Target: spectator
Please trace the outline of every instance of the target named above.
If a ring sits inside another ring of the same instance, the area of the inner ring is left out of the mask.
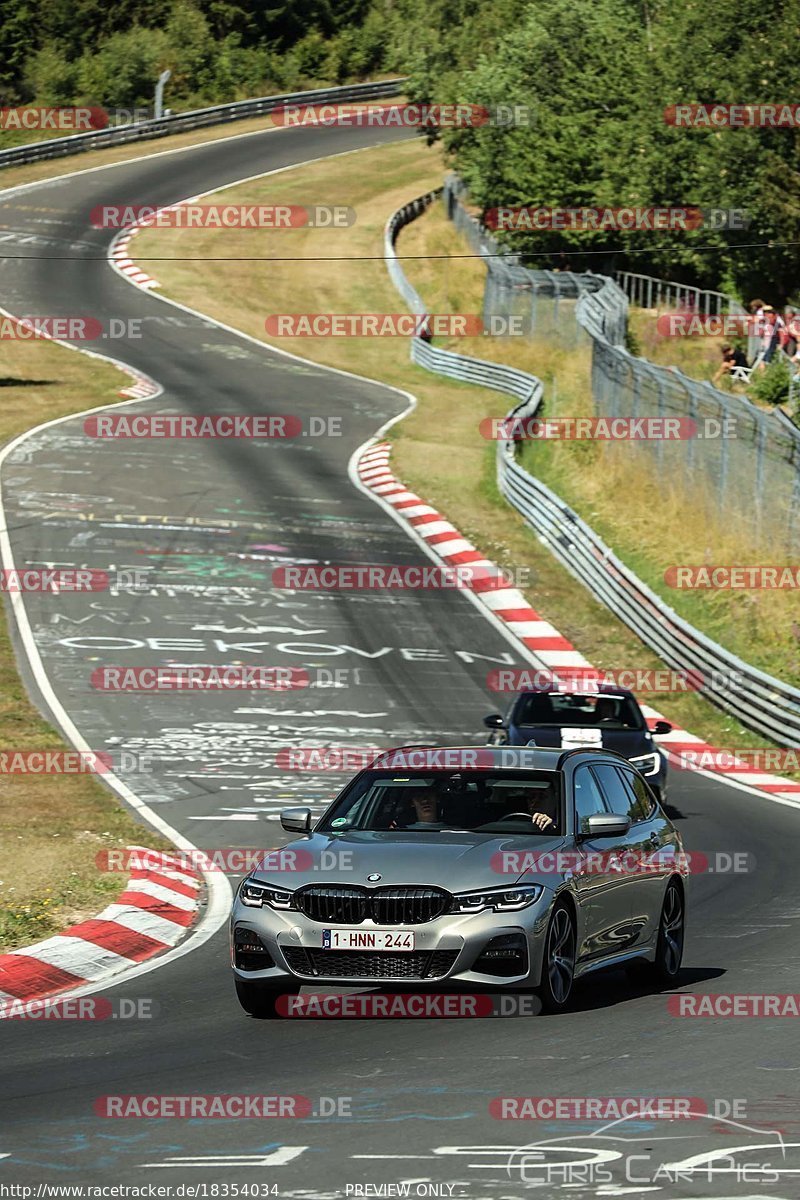
[[[771,305],[763,305],[764,325],[761,346],[761,357],[758,365],[760,370],[766,370],[767,365],[771,362],[779,343],[780,330],[786,326],[783,320]]]
[[[779,333],[779,340],[781,348],[793,361],[798,348],[797,335],[800,327],[795,308],[787,307],[783,313],[784,327]]]
[[[722,357],[722,361],[719,368],[711,381],[715,384],[726,374],[730,374],[735,368],[740,367],[747,368],[747,360],[743,351],[739,347],[735,348],[725,343],[721,348]]]

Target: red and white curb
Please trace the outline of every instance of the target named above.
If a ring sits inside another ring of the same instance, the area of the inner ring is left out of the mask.
[[[178,859],[159,853],[159,870],[133,868],[125,891],[95,918],[80,923],[36,944],[0,955],[0,1018],[3,1005],[15,1000],[37,1000],[91,983],[108,980],[121,971],[174,947],[186,934],[199,914],[202,894],[202,877]],[[128,847],[150,854],[144,847]]]
[[[160,286],[158,281],[150,276],[131,260],[129,253],[129,243],[132,237],[139,232],[142,226],[134,226],[124,229],[113,241],[109,253],[111,261],[116,269],[140,287],[145,289],[149,289]]]
[[[162,387],[149,377],[123,364],[118,364],[131,378],[133,383],[119,391],[118,395],[136,399],[154,398],[162,393]]]
[[[391,444],[380,441],[366,449],[357,462],[357,473],[361,484],[394,510],[447,566],[475,565],[481,568],[481,578],[470,588],[475,596],[544,667],[553,670],[578,667],[593,670],[592,664],[551,624],[532,608],[518,589],[493,587],[493,578],[501,575],[501,570],[468,541],[443,515],[400,482],[389,467]],[[709,744],[673,723],[673,731],[656,739],[668,754],[691,753],[701,763],[704,773],[724,775],[726,779],[763,791],[778,799],[800,805],[800,784],[765,772],[729,754],[724,756]],[[641,704],[650,729],[664,716],[647,704]]]

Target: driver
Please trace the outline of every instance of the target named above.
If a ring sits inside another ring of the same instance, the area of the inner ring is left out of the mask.
[[[597,723],[614,722],[617,718],[617,703],[612,697],[600,697],[597,701],[595,707],[595,719]]]
[[[518,792],[512,792],[509,799],[512,810],[528,813],[534,826],[540,831],[555,831],[555,821],[548,813],[542,810],[552,806],[552,794],[550,790],[527,788]]]

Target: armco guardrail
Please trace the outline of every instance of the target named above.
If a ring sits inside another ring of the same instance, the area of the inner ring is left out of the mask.
[[[663,304],[676,308],[690,307],[701,315],[717,315],[725,313],[744,314],[744,308],[734,297],[720,292],[702,289],[686,284],[631,272],[616,272],[616,279],[622,289],[633,303],[648,309],[659,308]]]
[[[708,682],[707,697],[764,736],[783,746],[800,745],[800,691],[744,662],[683,620],[617,558],[609,546],[551,490],[531,476],[517,461],[514,441],[498,442],[498,482],[500,490],[563,565],[668,664],[678,670],[696,670]],[[532,417],[542,402],[543,386],[537,377],[516,369],[450,352],[414,337],[411,348],[411,359],[433,372],[521,397],[509,416]],[[393,214],[385,228],[385,253],[391,277],[413,311],[423,313],[428,310],[405,276],[393,245],[400,230],[424,211],[438,195],[434,192],[413,201]]]
[[[115,145],[161,137],[170,134],[267,114],[283,104],[314,104],[329,101],[355,101],[384,98],[399,94],[406,81],[405,77],[390,80],[262,97],[215,106],[114,128],[100,130],[27,144],[0,151],[0,167],[51,159]]]
[[[464,382],[469,382],[515,396],[521,400],[536,399],[537,406],[542,394],[542,381],[524,371],[434,347],[420,337],[413,337],[411,345],[411,357],[414,362],[431,371]],[[393,282],[411,310],[419,315],[428,312],[424,302],[408,280],[396,255],[394,243],[401,228],[423,213],[442,193],[439,189],[417,198],[396,212],[389,218],[384,231],[384,248],[386,264]]]

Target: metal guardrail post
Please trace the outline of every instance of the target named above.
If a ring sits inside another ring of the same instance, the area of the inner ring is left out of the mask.
[[[761,543],[763,520],[763,506],[767,433],[765,421],[761,416],[757,422],[756,459],[754,509],[755,515],[755,535],[756,545]]]

